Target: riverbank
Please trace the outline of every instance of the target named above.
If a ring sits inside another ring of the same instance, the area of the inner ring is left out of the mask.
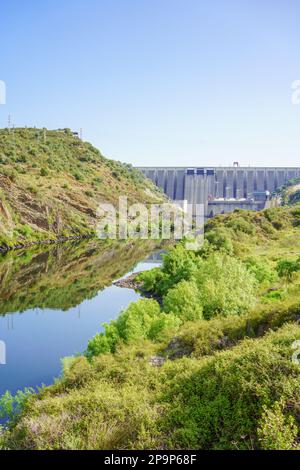
[[[122,288],[132,289],[137,291],[142,289],[143,283],[143,281],[138,279],[141,272],[137,272],[126,277],[113,282],[113,285]]]

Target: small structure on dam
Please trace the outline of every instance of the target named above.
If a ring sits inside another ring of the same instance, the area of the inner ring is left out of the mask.
[[[205,217],[212,217],[217,214],[231,212],[237,208],[256,210],[268,207],[271,193],[292,179],[300,177],[300,168],[266,167],[239,167],[236,161],[233,167],[140,167],[139,169],[159,187],[160,187],[169,198],[175,201],[187,201],[190,205],[203,204]]]

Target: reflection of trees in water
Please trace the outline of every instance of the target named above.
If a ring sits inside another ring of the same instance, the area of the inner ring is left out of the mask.
[[[19,312],[34,308],[46,308],[66,310],[80,304],[83,300],[93,298],[98,291],[111,284],[113,280],[124,275],[139,261],[145,258],[149,252],[155,248],[154,242],[147,241],[131,242],[113,242],[109,244],[96,240],[92,240],[79,243],[68,243],[49,247],[45,250],[37,249],[31,251],[13,252],[0,257],[0,314]]]

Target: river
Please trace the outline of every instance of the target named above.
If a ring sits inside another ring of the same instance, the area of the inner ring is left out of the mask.
[[[158,248],[148,243],[127,243],[117,242],[107,245],[95,240],[78,244],[69,243],[31,251],[16,252],[0,257],[0,340],[6,344],[6,364],[0,366],[0,395],[8,390],[13,393],[25,387],[37,387],[50,384],[61,374],[61,358],[81,353],[85,350],[89,339],[102,329],[102,323],[115,318],[129,303],[138,299],[140,294],[131,289],[116,287],[112,282],[127,274],[152,268],[160,263],[158,256],[148,259],[149,254]]]

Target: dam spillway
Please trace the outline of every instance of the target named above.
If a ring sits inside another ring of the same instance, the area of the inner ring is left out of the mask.
[[[232,167],[139,167],[139,170],[164,192],[172,201],[187,201],[190,205],[203,204],[205,217],[211,217],[219,213],[231,212],[235,209],[240,208],[258,210],[268,206],[269,195],[292,179],[300,177],[300,167],[244,167],[234,166]]]

